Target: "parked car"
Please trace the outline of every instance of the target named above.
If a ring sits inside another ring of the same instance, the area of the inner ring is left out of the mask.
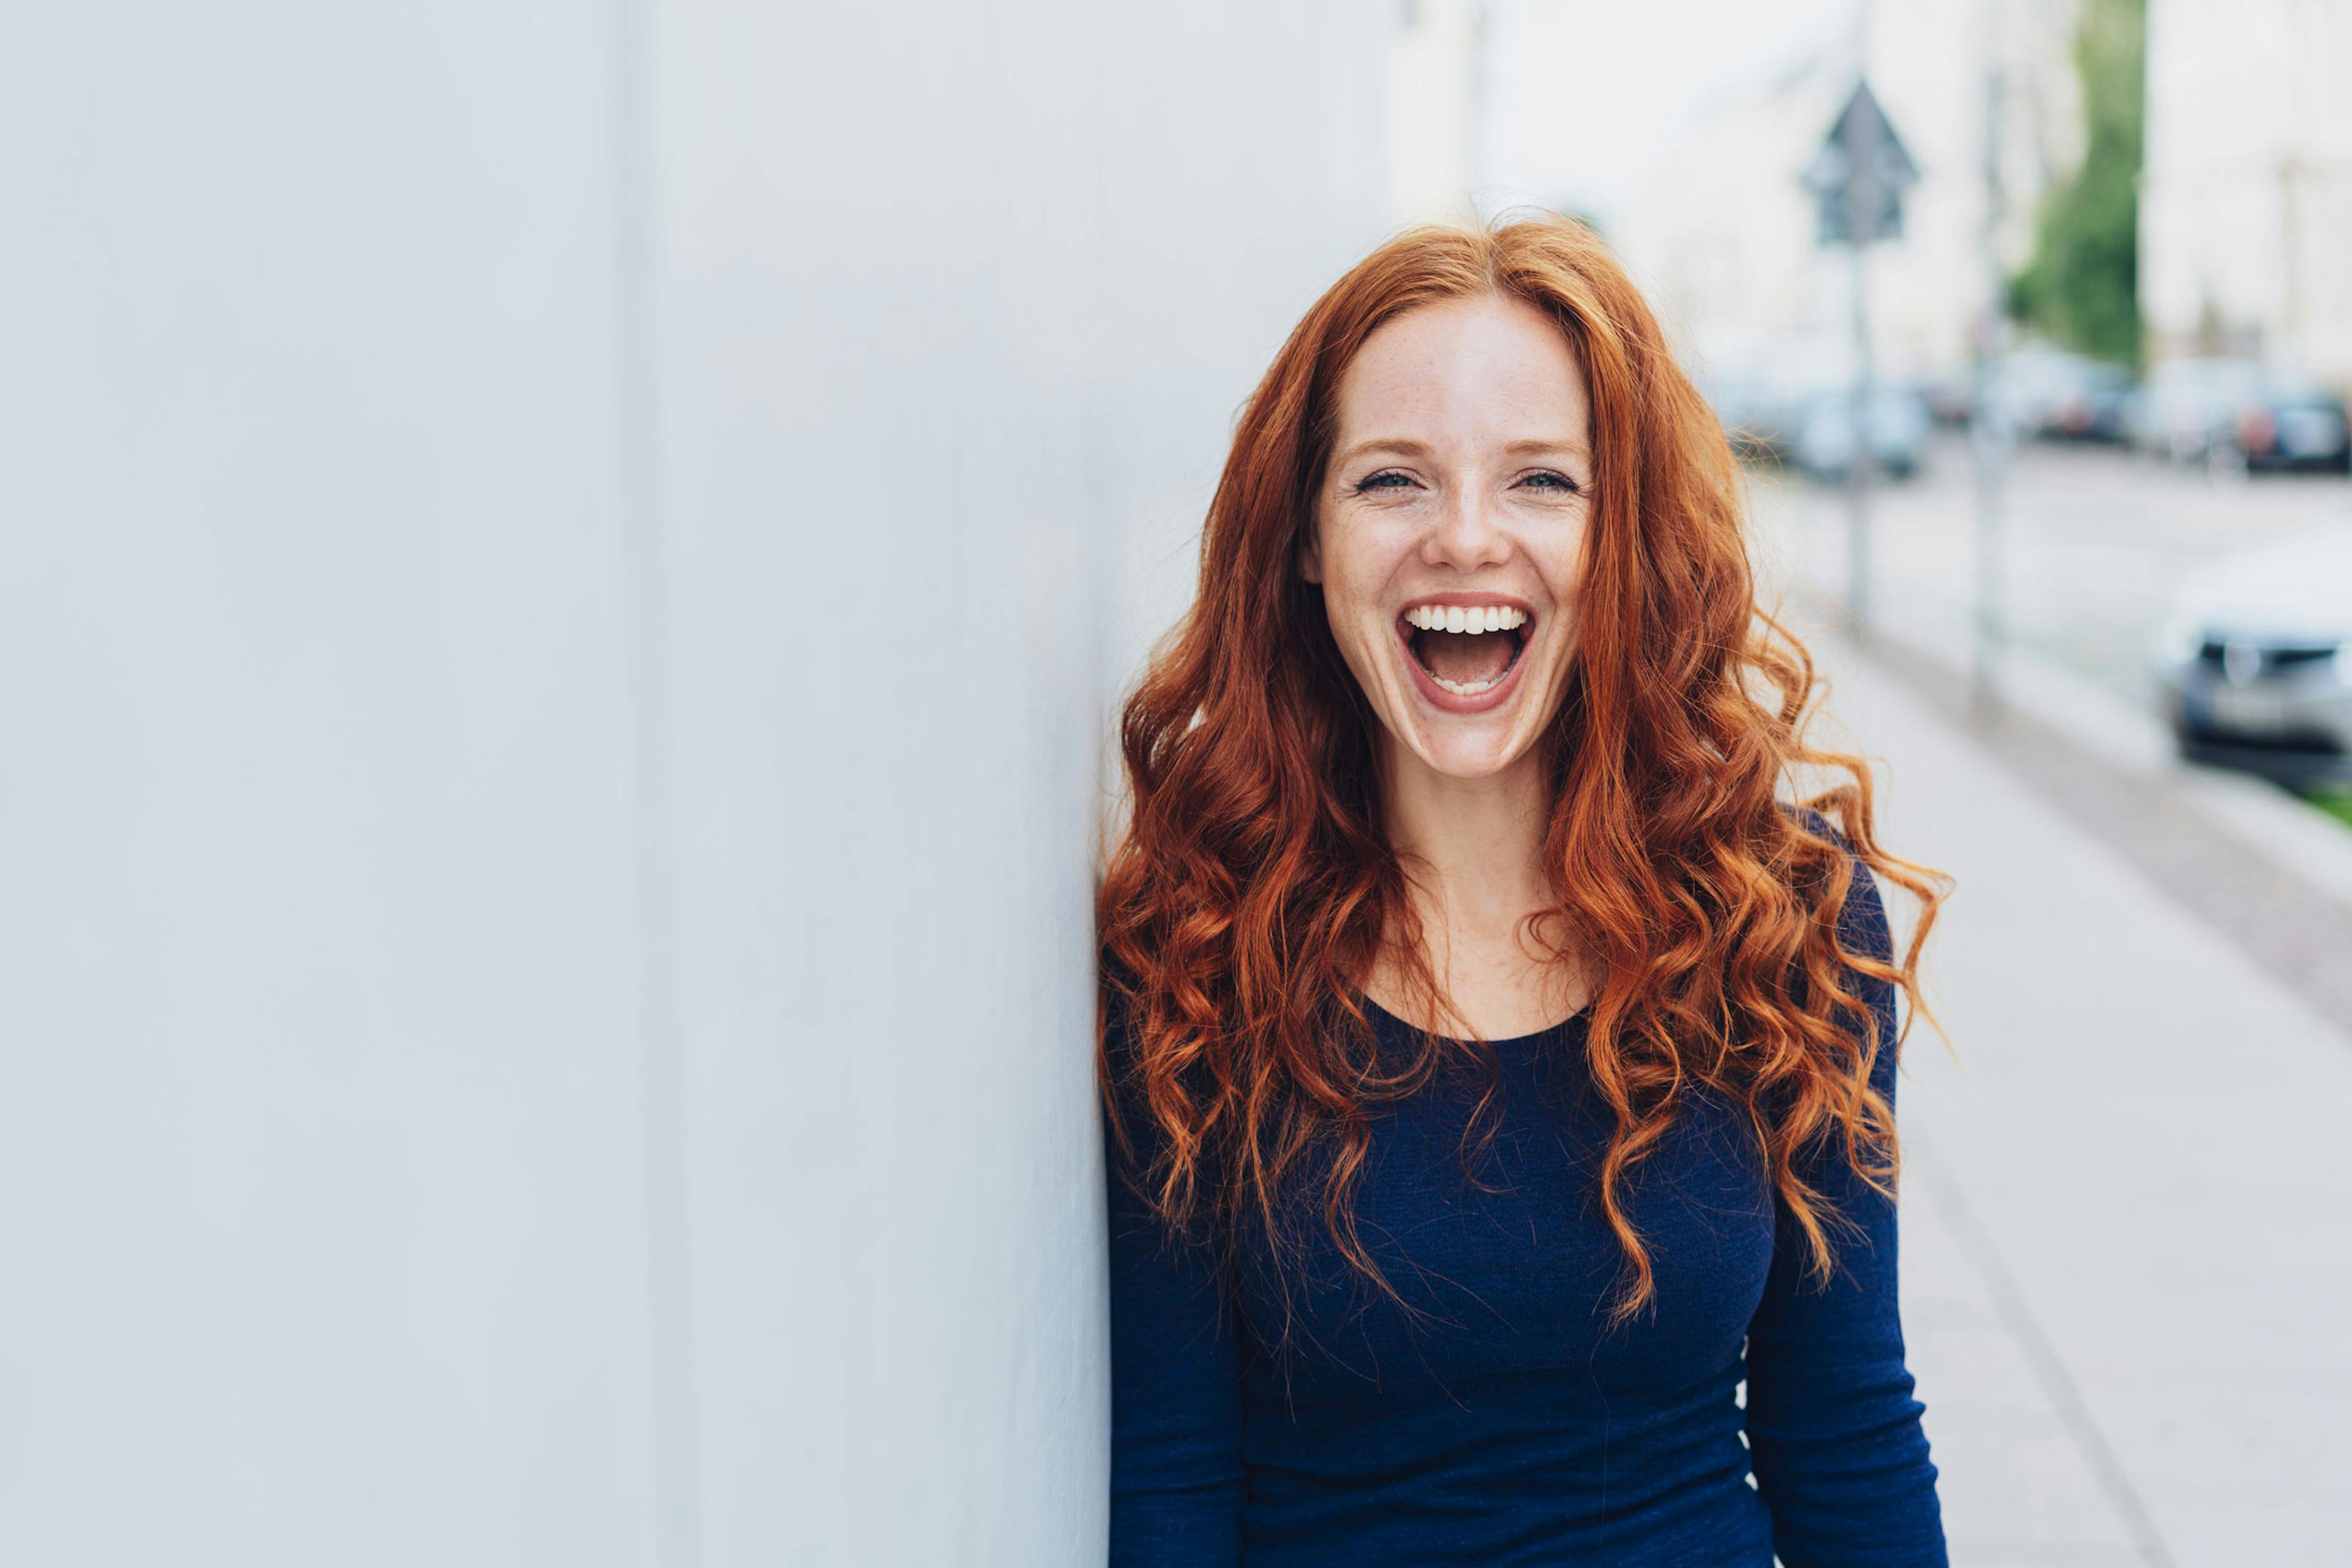
[[[1966,366],[1954,366],[1923,378],[1916,386],[1926,402],[1931,416],[1937,424],[1956,426],[1968,425],[1973,416],[1975,384],[1971,371]]]
[[[1992,393],[1994,412],[2014,434],[2026,437],[2116,442],[2124,439],[2126,405],[2132,390],[2131,375],[2122,367],[2079,354],[2051,349],[2026,349],[2003,357]]]
[[[2124,437],[2124,416],[2134,384],[2130,374],[2120,366],[2087,359],[2081,363],[2078,378],[2055,402],[2040,434],[2045,438],[2120,443]]]
[[[2260,395],[2265,375],[2263,367],[2253,361],[2221,358],[2187,358],[2161,362],[2149,370],[2142,395],[2131,404],[2126,438],[2137,449],[2179,462],[2206,462],[2217,457],[2215,437],[2234,423],[2240,412]]]
[[[2274,373],[2265,375],[2253,395],[2242,404],[2224,435],[2223,460],[2240,461],[2252,468],[2316,468],[2352,473],[2352,429],[2347,429],[2346,405],[2340,397],[2308,378]]]
[[[2248,769],[2294,787],[2352,781],[2352,526],[2338,524],[2230,558],[2189,583],[2156,654],[2155,670],[2182,754],[2190,759]]]
[[[1841,482],[1851,475],[1857,449],[1854,393],[1849,388],[1818,392],[1805,401],[1795,423],[1790,456],[1795,465],[1811,477]],[[1876,471],[1896,478],[1909,477],[1921,468],[1931,419],[1927,404],[1916,391],[1881,386],[1871,400],[1868,420],[1870,448]]]

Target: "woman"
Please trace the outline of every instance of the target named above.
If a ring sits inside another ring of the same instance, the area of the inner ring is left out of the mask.
[[[1727,442],[1623,273],[1589,230],[1551,218],[1486,230],[1410,232],[1343,277],[1294,331],[1245,409],[1205,528],[1199,599],[1124,710],[1129,816],[1100,889],[1112,1232],[1114,1564],[1716,1564],[1943,1563],[1938,1507],[1896,1316],[1894,1187],[1895,990],[1915,993],[1917,938],[1895,963],[1873,871],[1936,909],[1937,880],[1878,848],[1863,766],[1803,741],[1811,663],[1756,605]],[[1800,772],[1846,782],[1784,805]]]

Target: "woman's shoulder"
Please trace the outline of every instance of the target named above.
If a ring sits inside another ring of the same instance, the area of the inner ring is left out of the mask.
[[[1891,960],[1893,950],[1892,934],[1883,896],[1868,860],[1853,847],[1848,837],[1826,813],[1809,805],[1781,801],[1779,808],[1808,837],[1832,846],[1846,873],[1838,914],[1838,943],[1849,952],[1884,962]]]

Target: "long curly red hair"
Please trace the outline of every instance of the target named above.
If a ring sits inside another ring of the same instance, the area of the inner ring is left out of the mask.
[[[1451,1045],[1433,1033],[1402,1072],[1381,1070],[1360,992],[1385,942],[1436,1017],[1457,1019],[1432,977],[1402,871],[1382,827],[1374,717],[1336,647],[1316,587],[1295,569],[1333,439],[1337,388],[1370,332],[1415,307],[1486,292],[1518,298],[1557,321],[1583,371],[1591,412],[1595,498],[1573,668],[1544,750],[1554,796],[1544,849],[1561,923],[1601,969],[1586,1017],[1591,1077],[1615,1116],[1598,1194],[1626,1264],[1611,1321],[1624,1321],[1653,1300],[1653,1268],[1625,1206],[1629,1173],[1658,1143],[1693,1085],[1713,1086],[1743,1109],[1776,1190],[1801,1230],[1817,1277],[1831,1270],[1838,1215],[1801,1173],[1800,1152],[1834,1139],[1858,1172],[1891,1196],[1897,1161],[1892,1112],[1869,1080],[1880,1041],[1853,975],[1892,982],[1919,1008],[1916,959],[1946,887],[1939,874],[1886,855],[1874,839],[1870,776],[1861,759],[1808,742],[1815,670],[1802,646],[1759,605],[1743,531],[1740,476],[1720,423],[1675,363],[1652,311],[1600,238],[1580,225],[1546,216],[1487,228],[1416,228],[1368,256],[1312,306],[1247,402],[1205,522],[1196,603],[1158,651],[1121,713],[1126,819],[1108,853],[1097,908],[1108,1020],[1116,1009],[1126,1048],[1098,1059],[1115,1135],[1133,1149],[1115,1106],[1123,1097],[1154,1124],[1145,1194],[1173,1235],[1212,1217],[1226,1237],[1245,1213],[1280,1247],[1293,1186],[1308,1186],[1343,1257],[1385,1289],[1353,1226],[1350,1194],[1370,1147],[1369,1104],[1418,1088]],[[1921,914],[1899,962],[1848,948],[1839,921],[1857,863],[1918,899]]]

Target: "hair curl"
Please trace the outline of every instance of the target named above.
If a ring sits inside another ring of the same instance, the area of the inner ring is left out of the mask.
[[[1316,586],[1295,569],[1334,437],[1336,390],[1370,332],[1416,307],[1487,292],[1528,301],[1559,324],[1588,382],[1597,482],[1575,657],[1560,709],[1541,741],[1554,795],[1544,848],[1560,919],[1601,964],[1587,1030],[1591,1079],[1615,1117],[1598,1185],[1625,1265],[1611,1322],[1623,1322],[1653,1300],[1653,1267],[1625,1205],[1628,1174],[1661,1141],[1692,1085],[1712,1086],[1742,1108],[1778,1194],[1801,1231],[1814,1277],[1827,1277],[1839,1215],[1801,1173],[1800,1152],[1832,1142],[1869,1183],[1891,1196],[1897,1162],[1892,1111],[1869,1079],[1881,1042],[1854,974],[1895,984],[1920,1012],[1916,957],[1948,886],[1941,875],[1887,855],[1874,838],[1870,775],[1861,758],[1812,746],[1804,733],[1818,683],[1804,647],[1758,604],[1742,525],[1739,473],[1719,422],[1674,360],[1653,313],[1598,237],[1576,223],[1544,216],[1486,228],[1422,227],[1363,259],[1311,307],[1245,405],[1205,523],[1196,603],[1158,651],[1121,713],[1127,819],[1108,855],[1097,906],[1106,1005],[1122,1016],[1131,1052],[1097,1054],[1114,1134],[1131,1149],[1116,1105],[1122,1094],[1150,1121],[1157,1152],[1141,1184],[1172,1234],[1211,1215],[1227,1237],[1245,1212],[1281,1249],[1286,1186],[1319,1177],[1322,1215],[1344,1258],[1386,1289],[1354,1229],[1350,1194],[1370,1145],[1367,1105],[1423,1083],[1445,1044],[1433,1035],[1402,1073],[1379,1074],[1360,993],[1388,933],[1433,1016],[1458,1019],[1429,973],[1402,869],[1383,829],[1375,757],[1379,723],[1336,647]],[[1839,917],[1858,863],[1918,899],[1921,915],[1899,963],[1847,948]],[[1807,791],[1804,774],[1844,780]]]

